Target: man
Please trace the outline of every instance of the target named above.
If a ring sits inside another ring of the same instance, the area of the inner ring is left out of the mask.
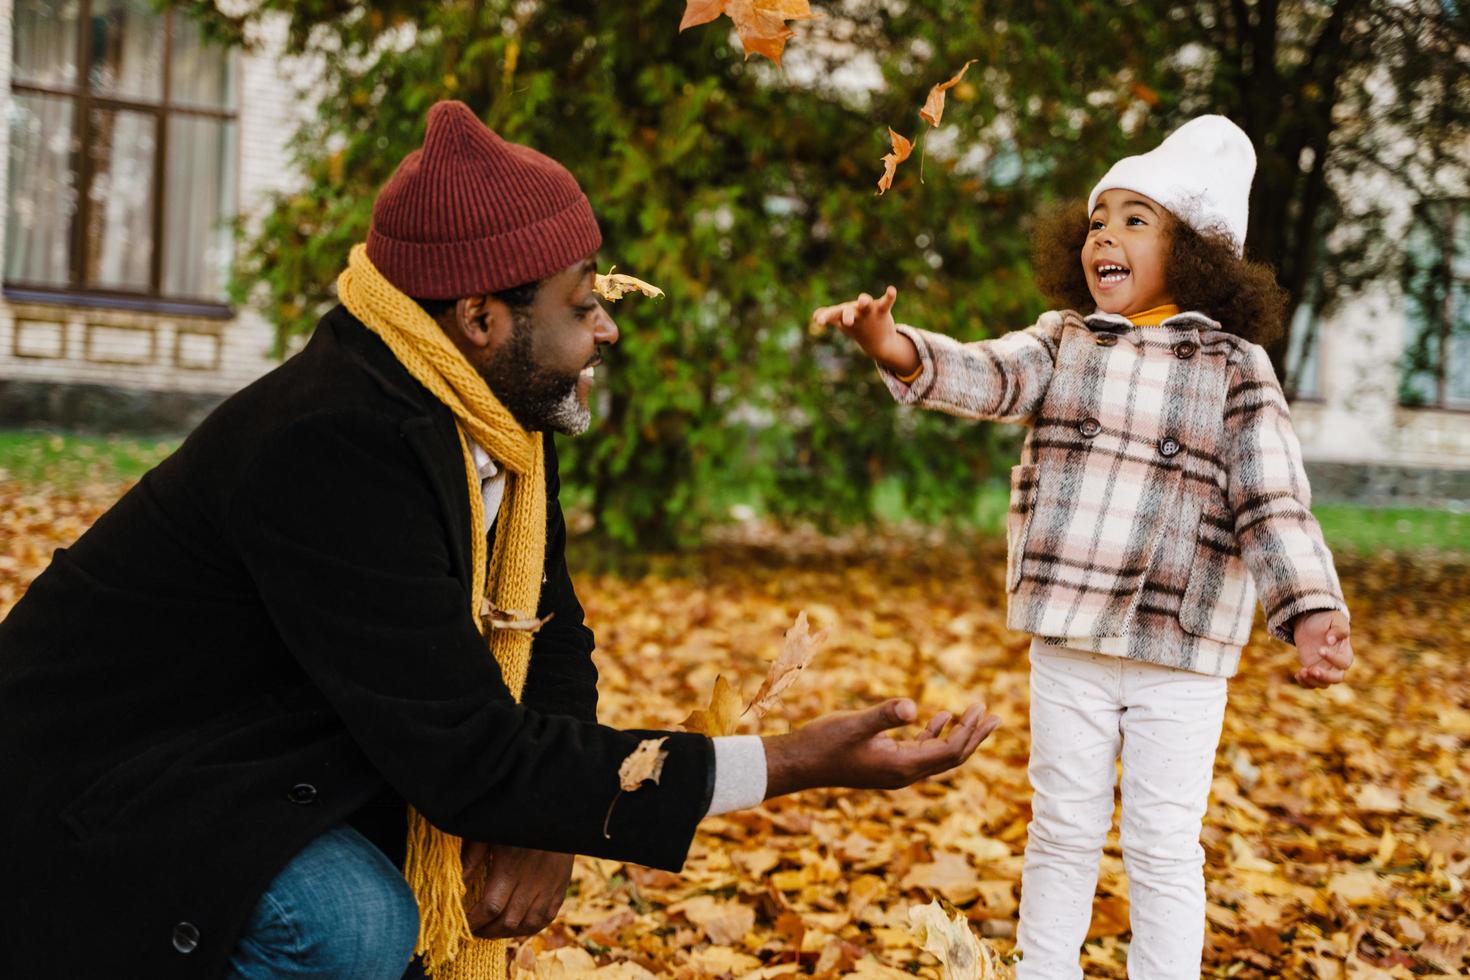
[[[960,764],[997,724],[974,706],[946,733],[943,713],[915,741],[895,742],[881,733],[914,720],[914,704],[896,700],[769,739],[619,731],[597,726],[592,642],[565,566],[556,454],[547,430],[575,434],[588,425],[587,395],[600,354],[619,334],[592,291],[600,234],[585,195],[560,164],[490,133],[461,103],[433,107],[423,148],[408,155],[375,203],[372,230],[338,283],[341,299],[300,354],[227,401],[39,577],[0,628],[1,875],[10,897],[0,921],[0,977],[338,977],[368,980],[401,976],[417,947],[437,976],[487,976],[499,968],[496,950],[475,939],[534,933],[557,912],[576,852],[678,869],[701,818],[809,786],[895,787]],[[620,793],[619,766],[648,737],[666,738],[661,780]],[[534,637],[512,621],[531,613],[549,619]]]

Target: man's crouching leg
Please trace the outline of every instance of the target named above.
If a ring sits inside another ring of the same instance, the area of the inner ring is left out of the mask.
[[[297,854],[265,890],[231,959],[228,980],[257,980],[282,977],[340,978],[346,980],[400,980],[412,958],[419,926],[417,903],[401,872],[373,844],[351,827],[337,826],[313,840]]]

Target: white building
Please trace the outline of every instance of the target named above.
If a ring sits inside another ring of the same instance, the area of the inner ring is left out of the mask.
[[[263,195],[290,179],[285,145],[301,109],[269,38],[256,55],[207,47],[182,13],[156,14],[149,0],[0,0],[0,98],[9,138],[0,142],[0,206],[3,210],[3,296],[0,300],[0,426],[42,421],[59,425],[172,430],[186,428],[210,405],[272,367],[273,330],[259,315],[227,303],[223,284],[234,244],[229,222],[254,212]],[[1470,500],[1470,201],[1450,199],[1422,214],[1403,208],[1403,233],[1430,265],[1449,242],[1451,287],[1442,302],[1415,303],[1394,283],[1382,283],[1323,322],[1299,375],[1295,418],[1306,456],[1325,495]],[[1420,350],[1418,370],[1405,371],[1404,351]]]

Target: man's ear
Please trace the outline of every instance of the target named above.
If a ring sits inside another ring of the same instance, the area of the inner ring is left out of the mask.
[[[511,324],[510,308],[503,302],[492,295],[473,297],[465,297],[458,300],[453,311],[453,325],[456,342],[464,347],[483,352],[498,347],[509,335]]]

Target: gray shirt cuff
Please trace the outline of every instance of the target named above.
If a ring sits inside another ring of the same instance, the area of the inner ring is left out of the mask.
[[[715,768],[714,788],[707,817],[756,806],[764,801],[767,787],[767,768],[763,742],[759,736],[745,735],[713,737]]]

